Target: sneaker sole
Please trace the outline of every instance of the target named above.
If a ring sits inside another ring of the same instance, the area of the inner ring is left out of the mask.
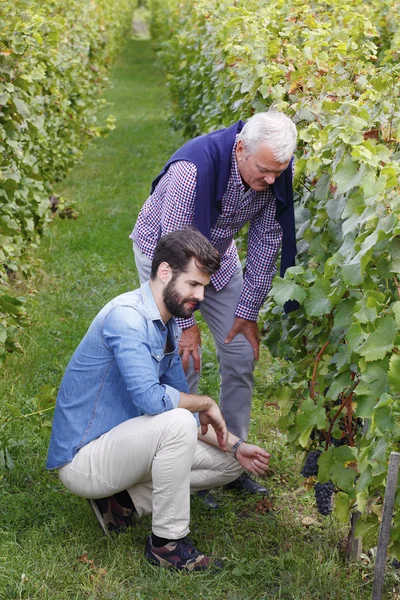
[[[101,513],[97,506],[97,505],[94,500],[88,499],[88,502],[97,519],[98,522],[103,532],[107,537],[111,537],[108,529],[105,524]]]

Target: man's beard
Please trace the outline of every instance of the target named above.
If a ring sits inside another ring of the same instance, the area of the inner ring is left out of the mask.
[[[176,290],[175,284],[175,280],[173,278],[166,286],[163,291],[163,300],[166,307],[170,314],[175,317],[182,318],[187,318],[191,317],[195,309],[190,307],[185,307],[185,303],[188,302],[198,304],[197,300],[191,297],[183,298],[181,294]]]

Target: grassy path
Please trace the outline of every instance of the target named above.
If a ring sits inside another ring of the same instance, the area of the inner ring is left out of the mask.
[[[275,495],[274,500],[258,504],[256,499],[238,497],[234,493],[218,492],[223,509],[211,514],[193,499],[192,536],[200,548],[226,558],[226,569],[218,574],[183,576],[153,568],[143,560],[144,543],[150,528],[150,518],[143,519],[135,529],[110,542],[104,539],[85,501],[66,492],[58,481],[56,474],[44,471],[50,418],[19,420],[0,426],[0,447],[9,447],[15,466],[0,482],[0,600],[28,599],[53,600],[171,600],[189,598],[213,600],[258,600],[269,598],[312,600],[367,597],[359,572],[345,569],[339,556],[339,538],[335,527],[317,519],[306,528],[302,522],[304,516],[314,515],[311,494],[297,489],[299,484],[294,461],[283,446],[282,437],[274,428],[273,420],[263,408],[262,391],[265,378],[265,355],[258,367],[254,417],[252,427],[253,436],[266,443],[274,458],[270,483]],[[34,283],[38,291],[28,302],[33,324],[23,336],[24,356],[10,356],[0,378],[0,410],[2,415],[11,415],[9,405],[17,406],[24,414],[35,411],[34,396],[42,389],[52,397],[71,354],[99,308],[112,297],[136,286],[137,282],[129,235],[139,208],[147,196],[150,182],[164,161],[181,142],[180,136],[169,129],[164,108],[165,96],[161,74],[155,70],[149,43],[130,41],[113,71],[113,88],[107,95],[114,106],[106,111],[117,116],[117,128],[108,138],[96,141],[57,191],[69,201],[77,200],[78,220],[55,219],[39,252],[42,270]],[[202,390],[216,397],[218,377],[209,339],[204,348],[205,374]]]

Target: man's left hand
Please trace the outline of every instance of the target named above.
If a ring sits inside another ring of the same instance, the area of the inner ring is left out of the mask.
[[[259,358],[259,352],[260,340],[258,330],[258,326],[256,322],[247,320],[239,317],[235,317],[234,323],[225,340],[223,341],[227,344],[231,342],[238,333],[243,334],[252,346],[254,354],[254,359],[257,361]]]
[[[269,468],[270,454],[266,452],[263,448],[244,442],[238,448],[236,454],[236,458],[242,467],[247,471],[257,476],[264,476]]]

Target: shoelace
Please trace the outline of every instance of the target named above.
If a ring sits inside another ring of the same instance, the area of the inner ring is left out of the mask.
[[[183,559],[190,559],[194,560],[201,554],[192,544],[192,543],[185,538],[177,541],[177,549]]]

